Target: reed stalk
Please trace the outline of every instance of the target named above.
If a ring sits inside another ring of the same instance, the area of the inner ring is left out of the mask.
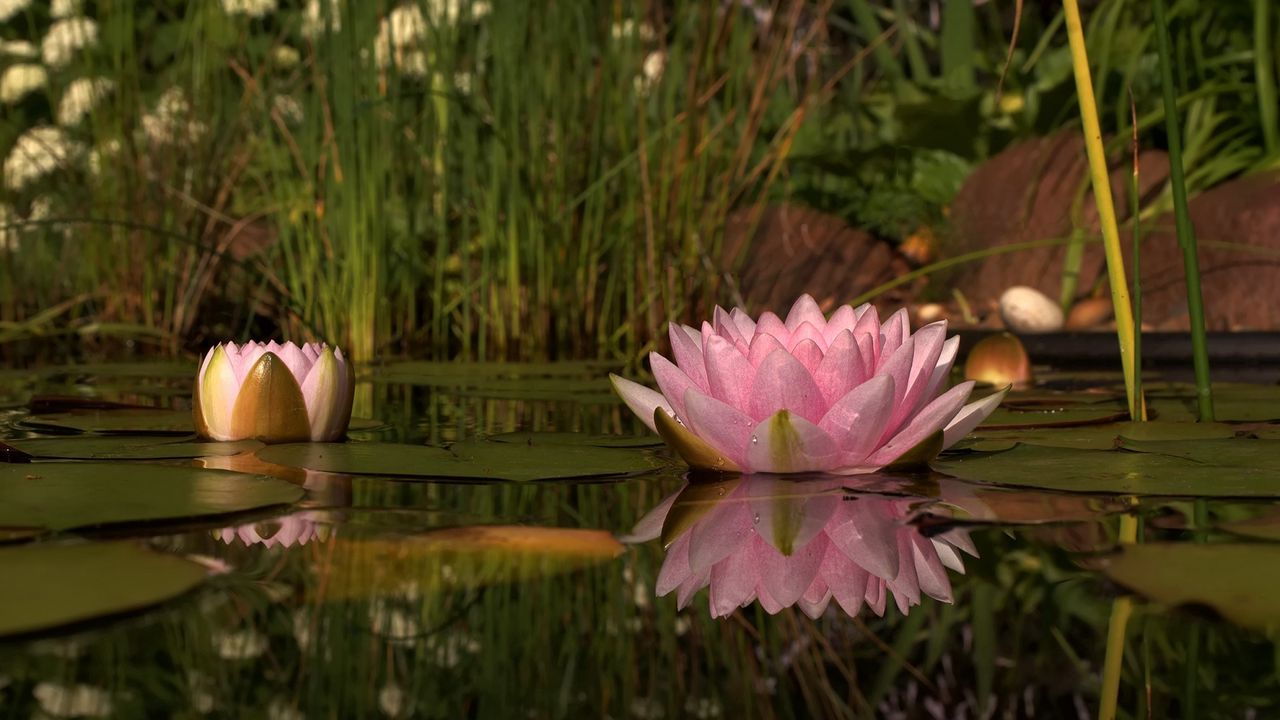
[[[1135,363],[1134,353],[1135,333],[1118,228],[1102,136],[1093,89],[1079,8],[1077,0],[1063,0],[1074,74],[1093,189],[1102,233],[1114,314],[1128,401],[1131,412],[1138,407],[1133,384]],[[1138,420],[1140,415],[1134,414],[1133,419]]]
[[[1155,30],[1160,66],[1166,129],[1168,135],[1171,186],[1175,212],[1176,234],[1183,256],[1187,307],[1188,305],[1199,418],[1200,422],[1213,422],[1214,414],[1207,346],[1204,310],[1195,234],[1189,215],[1186,184],[1184,173],[1181,134],[1176,104],[1167,15],[1164,0],[1153,0]]]

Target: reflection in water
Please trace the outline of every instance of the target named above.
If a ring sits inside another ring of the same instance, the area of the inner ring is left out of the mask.
[[[798,482],[773,476],[750,475],[715,483],[688,482],[642,518],[628,539],[637,542],[661,538],[668,549],[655,588],[659,596],[676,591],[680,609],[686,606],[697,591],[709,586],[711,616],[722,617],[757,600],[770,615],[794,604],[814,619],[824,612],[833,598],[848,615],[856,615],[864,604],[878,615],[883,615],[889,593],[904,614],[925,595],[949,603],[953,597],[946,569],[965,572],[957,549],[977,555],[965,531],[952,530],[931,539],[903,520],[920,499],[846,494],[840,478]]]
[[[237,540],[246,546],[260,544],[268,548],[275,547],[288,547],[304,545],[314,540],[323,542],[331,536],[332,530],[329,525],[317,520],[312,512],[304,511],[285,516],[259,522],[223,528],[214,532],[214,537],[229,545],[234,544]]]

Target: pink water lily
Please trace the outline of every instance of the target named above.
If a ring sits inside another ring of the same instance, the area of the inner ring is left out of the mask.
[[[267,548],[301,546],[314,540],[325,541],[332,535],[330,526],[317,520],[311,512],[305,511],[269,520],[225,528],[213,532],[214,537],[229,545],[238,541],[248,547],[259,543]]]
[[[699,590],[708,587],[711,616],[723,617],[756,601],[771,615],[793,604],[814,619],[825,612],[833,599],[846,614],[855,615],[864,607],[883,616],[889,595],[904,615],[925,596],[951,603],[952,590],[947,571],[965,572],[959,552],[978,555],[966,532],[953,529],[930,539],[905,520],[919,499],[865,495],[846,495],[839,480],[797,482],[772,476],[754,474],[718,483],[688,483],[651,510],[624,540],[637,543],[661,537],[668,548],[654,588],[659,597],[675,591],[682,610]]]
[[[949,375],[958,347],[958,338],[946,339],[946,321],[929,324],[911,333],[905,308],[882,322],[872,305],[839,307],[828,320],[814,300],[806,294],[797,300],[784,320],[767,311],[755,321],[739,308],[728,312],[716,307],[712,323],[704,322],[700,329],[672,323],[669,335],[675,362],[655,352],[648,357],[660,391],[611,375],[615,390],[629,407],[695,468],[721,471],[782,473],[820,471],[847,474],[870,472],[897,461],[910,451],[933,452],[956,443],[986,418],[1002,402],[1004,391],[966,404],[974,384],[968,381],[947,389]]]
[[[214,346],[206,355],[198,372],[193,400],[193,416],[197,434],[204,438],[221,441],[257,439],[267,442],[334,441],[344,438],[350,420],[354,387],[352,369],[340,350],[316,343],[308,343],[300,347],[289,341],[282,345],[273,341],[268,343],[251,342],[238,346],[231,342]]]

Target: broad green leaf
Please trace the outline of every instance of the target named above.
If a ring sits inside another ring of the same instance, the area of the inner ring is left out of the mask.
[[[207,571],[197,564],[181,558],[161,554],[127,542],[44,545],[40,544],[0,548],[0,575],[5,579],[0,585],[0,636],[30,633],[140,609],[171,599],[200,585]]]
[[[1008,451],[985,453],[953,453],[931,464],[936,471],[970,481],[1068,491],[1173,496],[1244,497],[1280,497],[1280,466],[1270,462],[1268,467],[1224,464],[1207,457],[1197,460],[1154,452],[1135,452],[1123,450],[1084,450],[1019,444]],[[1260,440],[1210,440],[1197,443],[1268,443]],[[1245,451],[1259,458],[1276,449],[1259,449]]]
[[[12,439],[3,442],[35,458],[72,459],[92,460],[99,459],[129,459],[140,460],[173,459],[233,455],[256,450],[264,446],[257,441],[226,442],[186,442],[168,435],[154,436],[120,435],[114,436],[89,435],[65,437]]]
[[[566,432],[512,432],[490,436],[489,440],[499,442],[552,445],[575,445],[608,448],[632,448],[655,447],[663,445],[662,439],[656,435],[633,436]]]
[[[358,475],[383,475],[407,478],[440,478],[524,481],[626,475],[658,469],[663,464],[649,453],[637,450],[551,444],[466,441],[445,448],[402,444],[349,442],[338,444],[302,443],[271,446],[258,451],[257,455],[267,462],[313,470]]]
[[[1280,565],[1280,544],[1246,544],[1146,543],[1125,546],[1119,555],[1110,560],[1105,569],[1106,574],[1118,583],[1158,603],[1169,606],[1194,605],[1208,606],[1228,620],[1242,626],[1270,632],[1280,628],[1280,603],[1275,602],[1280,593],[1280,576],[1271,570]]]
[[[303,489],[282,480],[247,474],[190,467],[127,463],[43,463],[0,465],[0,527],[64,530],[89,528],[126,523],[172,521],[229,514],[293,503],[303,497]]]
[[[1113,405],[1098,406],[1047,407],[1036,409],[1014,409],[1003,407],[996,409],[981,425],[979,429],[998,429],[1064,427],[1114,422],[1128,417],[1128,411]]]
[[[194,432],[191,412],[154,409],[116,409],[112,410],[85,410],[62,413],[27,416],[20,421],[21,425],[40,431],[47,429],[57,432],[77,432],[190,435]]]
[[[985,451],[1008,449],[1010,442],[1056,447],[1103,450],[1113,448],[1125,440],[1181,440],[1231,438],[1236,433],[1231,426],[1220,423],[1209,423],[1151,421],[1147,422],[1124,422],[1056,428],[1025,428],[998,430],[980,429],[960,446]]]

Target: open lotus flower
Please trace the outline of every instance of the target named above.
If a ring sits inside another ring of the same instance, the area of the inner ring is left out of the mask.
[[[968,382],[946,389],[959,338],[946,339],[945,320],[910,332],[905,308],[881,323],[873,306],[841,306],[828,321],[812,297],[803,295],[784,319],[766,311],[756,322],[740,309],[727,312],[717,306],[712,323],[703,322],[701,330],[673,323],[669,331],[675,362],[653,352],[649,360],[661,392],[613,375],[614,388],[630,408],[694,468],[722,471],[782,473],[820,471],[848,474],[870,472],[904,458],[927,459],[967,435],[1001,403],[1004,391],[965,405],[974,383]]]
[[[213,347],[205,356],[197,377],[193,402],[193,415],[197,434],[203,438],[221,441],[256,439],[266,442],[337,441],[344,437],[350,420],[354,389],[353,370],[340,351],[322,344],[309,343],[299,347],[290,342],[280,345],[273,341],[267,344],[252,342],[239,346],[231,342]]]
[[[926,595],[945,602],[952,602],[952,590],[946,569],[965,572],[958,550],[977,556],[966,532],[953,529],[929,539],[904,520],[917,500],[873,495],[846,495],[839,480],[797,481],[757,474],[716,483],[687,483],[642,518],[626,541],[641,542],[661,537],[668,550],[654,587],[659,597],[675,590],[681,610],[701,588],[709,587],[711,616],[723,617],[757,600],[770,615],[794,604],[813,619],[825,612],[832,599],[849,615],[856,615],[864,605],[882,616],[890,593],[904,615]]]

